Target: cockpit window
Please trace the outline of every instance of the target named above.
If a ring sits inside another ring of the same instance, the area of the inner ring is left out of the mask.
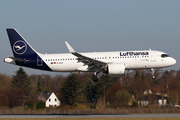
[[[162,54],[161,57],[163,58],[168,57],[170,56],[166,54]]]

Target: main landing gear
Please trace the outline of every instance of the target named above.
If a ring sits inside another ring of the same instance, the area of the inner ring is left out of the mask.
[[[152,79],[155,79],[154,70],[155,69],[151,68],[152,75]]]
[[[92,80],[95,82],[99,81],[98,80],[98,76],[96,76],[100,73],[98,72],[94,72],[93,77],[92,75]]]

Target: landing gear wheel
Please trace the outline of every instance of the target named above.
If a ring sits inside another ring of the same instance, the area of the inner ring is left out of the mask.
[[[155,69],[151,68],[152,75],[152,79],[155,79],[154,70]]]
[[[152,79],[155,79],[155,75],[152,75]]]
[[[98,77],[95,75],[93,75],[92,78],[93,81],[96,82],[98,81]]]

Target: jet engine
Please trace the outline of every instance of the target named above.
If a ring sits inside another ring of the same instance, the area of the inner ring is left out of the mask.
[[[124,77],[125,75],[125,64],[123,63],[114,63],[112,64],[108,64],[107,69],[107,74],[111,77]]]

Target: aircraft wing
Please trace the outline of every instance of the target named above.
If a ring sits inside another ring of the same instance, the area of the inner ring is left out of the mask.
[[[74,56],[78,57],[78,62],[82,62],[86,65],[88,65],[88,68],[89,70],[94,68],[97,67],[98,67],[99,69],[100,65],[102,65],[100,66],[107,65],[107,63],[102,61],[101,61],[88,57],[76,52],[68,43],[68,42],[65,41],[65,43],[67,47],[71,54],[76,55]]]

